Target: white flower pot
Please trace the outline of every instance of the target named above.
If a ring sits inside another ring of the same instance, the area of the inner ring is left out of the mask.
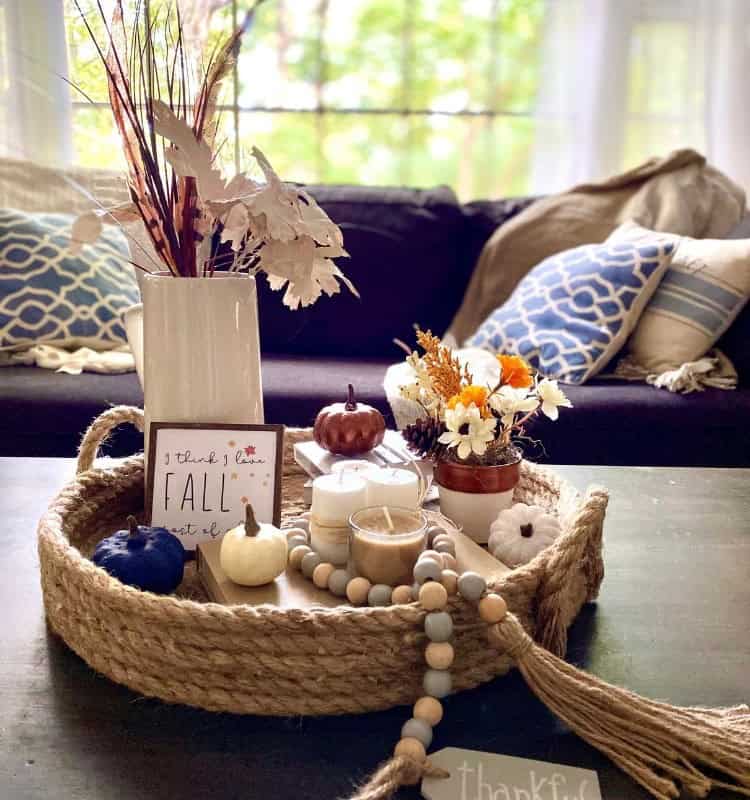
[[[151,421],[255,424],[264,422],[256,285],[253,277],[217,272],[212,278],[178,278],[163,274],[145,275],[142,284],[142,353],[137,346],[139,316],[137,310],[129,309],[126,324],[144,391],[146,451],[148,455],[148,428]]]
[[[520,475],[520,459],[516,463],[494,466],[475,466],[440,460],[435,466],[434,479],[438,487],[441,513],[450,519],[477,543],[486,544],[489,538],[491,525],[495,520],[499,512],[512,506],[514,490]]]

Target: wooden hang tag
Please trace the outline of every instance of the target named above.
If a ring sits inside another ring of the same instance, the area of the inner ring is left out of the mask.
[[[602,800],[597,773],[589,770],[539,761],[458,748],[446,748],[428,756],[430,763],[451,773],[448,778],[425,777],[422,781],[421,791],[426,800]]]

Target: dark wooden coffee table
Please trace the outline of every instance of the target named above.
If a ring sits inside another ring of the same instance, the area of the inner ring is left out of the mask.
[[[3,617],[0,639],[0,799],[5,800],[299,800],[343,797],[390,752],[408,712],[405,708],[369,715],[311,719],[278,719],[214,714],[144,699],[96,674],[46,629],[39,587],[35,528],[50,497],[73,472],[72,460],[0,459],[0,607]],[[598,605],[586,606],[571,630],[568,659],[602,677],[652,697],[683,704],[727,705],[750,701],[750,470],[564,467],[558,471],[581,488],[593,481],[609,486],[612,498],[605,528],[606,575]],[[647,798],[638,786],[561,725],[534,698],[514,672],[483,687],[446,700],[446,721],[437,729],[434,750],[450,745],[553,761],[598,770],[604,799]],[[413,788],[401,796],[418,797]],[[717,791],[716,798],[735,796]]]

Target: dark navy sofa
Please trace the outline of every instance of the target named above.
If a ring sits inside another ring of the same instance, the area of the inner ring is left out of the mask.
[[[361,292],[361,301],[344,292],[331,299],[324,297],[310,309],[292,312],[282,307],[280,295],[269,291],[262,277],[259,282],[259,308],[263,355],[263,375],[266,421],[297,426],[311,425],[320,406],[343,397],[347,382],[355,383],[360,398],[389,413],[382,385],[386,367],[404,356],[392,339],[413,342],[413,323],[443,334],[457,308],[481,248],[494,229],[534,200],[528,198],[460,204],[448,188],[421,190],[335,186],[309,187],[319,202],[342,228],[351,260],[341,264]],[[544,441],[544,451],[532,447],[528,455],[536,460],[567,464],[749,466],[750,457],[750,310],[746,309],[721,343],[740,371],[740,388],[733,392],[714,390],[683,396],[641,384],[596,380],[584,386],[566,388],[575,407],[558,421],[532,433]],[[142,394],[135,374],[70,376],[36,368],[18,367],[0,369],[0,456],[72,456],[90,419],[114,404],[142,405]],[[142,447],[142,436],[124,428],[110,441],[109,454],[127,455]]]

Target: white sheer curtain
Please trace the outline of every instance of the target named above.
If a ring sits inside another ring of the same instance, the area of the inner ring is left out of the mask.
[[[535,143],[530,189],[537,193],[556,191],[576,183],[601,178],[678,147],[692,147],[704,153],[713,163],[750,191],[750,0],[547,0],[541,86],[537,102]]]
[[[0,155],[32,159],[39,163],[52,166],[63,166],[70,163],[72,156],[72,128],[70,90],[63,78],[67,78],[67,62],[63,7],[62,0],[0,0]]]

